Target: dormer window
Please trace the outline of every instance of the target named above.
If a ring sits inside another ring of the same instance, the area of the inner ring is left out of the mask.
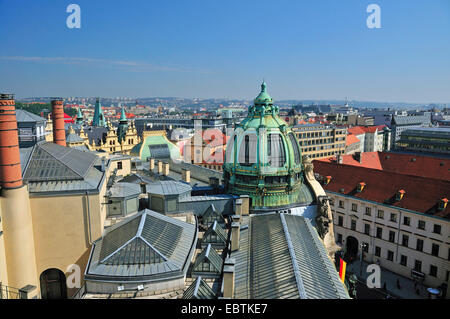
[[[403,199],[405,192],[406,194],[405,190],[401,189],[396,193],[396,200],[398,201],[402,200],[402,197]]]
[[[324,184],[327,185],[329,184],[332,178],[332,176],[325,176]]]
[[[357,188],[357,192],[362,192],[362,191],[366,185],[367,184],[363,182],[359,182],[361,183],[358,183]]]
[[[447,198],[443,198],[439,200],[438,206],[438,210],[442,211],[445,210],[446,206],[447,206],[448,200]]]

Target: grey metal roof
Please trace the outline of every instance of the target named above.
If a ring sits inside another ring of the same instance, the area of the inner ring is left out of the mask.
[[[140,195],[141,193],[141,188],[139,184],[122,182],[118,182],[113,185],[108,191],[108,197],[113,198],[121,198],[136,197]]]
[[[47,120],[44,118],[39,116],[25,110],[20,109],[16,109],[16,116],[17,122],[44,122]]]
[[[66,136],[66,142],[71,143],[75,143],[84,142],[84,141],[80,136],[75,133],[71,133]]]
[[[211,204],[205,211],[202,216],[202,224],[209,226],[210,225],[217,221],[217,223],[218,223],[223,226],[225,224],[225,220],[221,213],[217,211],[214,205],[215,204]]]
[[[216,296],[215,295],[214,291],[209,287],[209,285],[204,282],[201,276],[200,276],[196,278],[196,279],[188,288],[184,293],[183,295],[183,299],[212,299]]]
[[[112,281],[118,280],[125,281],[149,281],[176,278],[184,276],[189,265],[196,244],[197,228],[195,224],[189,224],[147,209],[109,228],[101,239],[95,242],[87,268],[85,278],[89,280]]]
[[[249,227],[241,227],[240,234],[240,248],[230,255],[236,260],[235,271],[235,298],[268,299],[292,298],[313,299],[332,299],[349,298],[347,291],[341,281],[335,268],[315,230],[308,220],[301,216],[272,213],[274,214],[255,215],[244,219],[243,223],[247,222]]]
[[[177,195],[192,191],[192,187],[188,184],[180,182],[168,180],[166,181],[159,181],[148,184],[146,188],[148,193],[153,194],[157,194],[166,196],[167,195]]]
[[[193,268],[193,273],[206,273],[204,274],[210,273],[221,274],[223,265],[223,260],[221,256],[212,248],[211,244],[208,245],[196,258]],[[208,265],[208,270],[205,270],[204,264]]]
[[[396,125],[405,125],[422,124],[426,124],[430,123],[431,120],[430,115],[421,115],[411,116],[397,115],[393,115],[393,120]]]
[[[95,165],[100,165],[98,156],[90,152],[81,151],[73,148],[65,147],[49,142],[39,142],[31,147],[20,149],[20,156],[23,178],[28,183],[30,193],[45,193],[76,192],[90,190],[98,191],[100,185],[105,173],[100,171]]]
[[[228,237],[226,231],[216,222],[218,221],[214,221],[214,223],[207,229],[202,238],[201,243],[201,247],[203,248],[210,244],[215,248],[222,248],[226,247]]]

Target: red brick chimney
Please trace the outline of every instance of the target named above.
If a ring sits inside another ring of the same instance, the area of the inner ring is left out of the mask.
[[[62,146],[66,146],[66,141],[64,123],[64,122],[63,99],[54,99],[51,102],[52,106],[52,110],[53,132],[53,139],[54,143],[55,143]]]
[[[23,185],[20,158],[17,122],[16,117],[14,96],[11,94],[0,94],[0,187],[8,189],[19,188]]]

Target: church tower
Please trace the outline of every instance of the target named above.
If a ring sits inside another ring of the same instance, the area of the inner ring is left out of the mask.
[[[121,143],[125,138],[128,127],[128,122],[127,120],[125,111],[123,107],[122,106],[121,112],[121,116],[119,121],[119,125],[117,131],[118,142]]]
[[[99,98],[97,98],[96,101],[93,119],[92,126],[100,127],[99,126],[107,127],[107,125],[102,109]]]

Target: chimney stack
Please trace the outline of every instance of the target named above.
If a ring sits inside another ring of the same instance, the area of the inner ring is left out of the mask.
[[[0,183],[2,188],[10,189],[19,188],[23,185],[19,149],[18,132],[15,108],[15,102],[12,94],[0,94]]]
[[[182,180],[185,182],[190,183],[190,170],[183,168],[182,171]]]
[[[238,222],[232,222],[231,227],[231,252],[232,252],[239,249],[240,233],[240,223]]]
[[[64,121],[63,100],[58,98],[59,99],[54,99],[51,101],[52,107],[53,134],[53,139],[54,143],[62,146],[66,146],[66,141],[64,123]]]
[[[163,163],[162,161],[158,161],[158,174],[162,174],[163,170]]]
[[[241,215],[244,216],[249,215],[250,209],[250,199],[249,195],[240,195],[240,198],[242,201]]]
[[[235,259],[233,258],[227,258],[225,261],[223,272],[223,297],[226,298],[232,298],[234,297],[234,293],[235,269]]]
[[[163,175],[168,176],[170,171],[169,168],[170,168],[169,163],[165,162],[163,164]]]
[[[149,159],[150,163],[150,169],[152,172],[155,166],[155,159],[153,158],[151,158]]]

